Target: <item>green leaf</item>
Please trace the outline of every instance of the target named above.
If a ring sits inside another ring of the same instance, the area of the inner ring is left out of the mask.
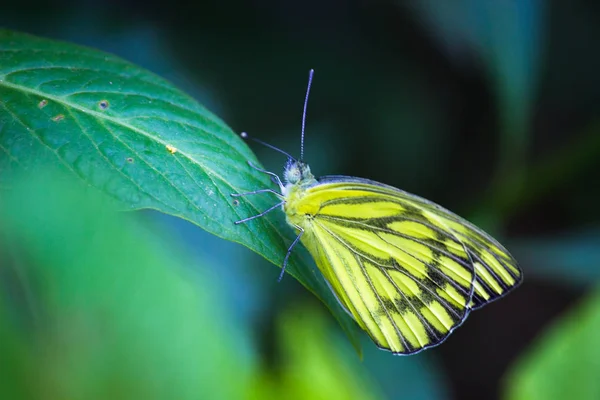
[[[273,186],[267,176],[249,167],[248,160],[260,165],[245,143],[222,121],[185,94],[155,75],[114,56],[91,49],[8,31],[0,30],[0,166],[0,189],[3,185],[2,171],[17,169],[37,171],[53,165],[78,177],[88,185],[108,194],[127,209],[153,209],[185,219],[220,237],[243,244],[279,267],[294,235],[279,213],[273,213],[246,224],[234,225],[234,221],[259,213],[274,204],[275,199],[269,194],[246,197],[237,202],[230,197],[230,193],[250,191]],[[355,346],[359,348],[357,327],[336,300],[305,250],[296,250],[287,270],[326,304],[340,323]]]
[[[591,399],[600,399],[600,382],[598,378],[600,374],[600,316],[600,291],[596,290],[592,295],[558,321],[542,335],[510,371],[507,381],[507,392],[505,398],[514,400]]]

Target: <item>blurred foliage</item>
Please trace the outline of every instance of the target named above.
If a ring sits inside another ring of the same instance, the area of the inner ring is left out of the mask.
[[[211,287],[207,272],[189,270],[185,254],[130,216],[118,214],[102,200],[94,196],[82,194],[77,186],[57,183],[57,175],[41,174],[35,178],[21,176],[0,201],[0,227],[2,235],[2,333],[0,359],[7,360],[6,355],[14,357],[15,363],[0,362],[3,398],[92,399],[114,398],[133,399],[151,399],[242,398],[250,380],[251,354],[244,346],[232,347],[231,343],[245,344],[244,331],[231,320]],[[239,385],[224,384],[234,379]]]
[[[429,0],[414,2],[414,7],[424,16],[428,27],[434,32],[451,56],[458,50],[463,54],[471,54],[484,65],[494,93],[499,115],[500,133],[498,146],[497,182],[491,185],[499,184],[510,174],[521,170],[525,163],[531,135],[530,125],[532,121],[532,113],[538,81],[538,73],[544,46],[544,20],[547,4],[542,0],[508,1],[504,2],[472,0],[460,0],[443,4]],[[519,194],[523,187],[513,185],[510,190]]]
[[[510,372],[508,378],[507,399],[522,400],[551,399],[600,399],[600,382],[598,378],[600,371],[600,337],[598,333],[600,329],[600,293],[596,290],[576,308],[550,326],[529,350],[521,358]]]
[[[312,297],[291,278],[276,284],[278,271],[242,247],[213,237],[185,221],[148,212],[143,217],[161,223],[144,229],[170,232],[148,246],[149,251],[190,257],[184,263],[197,279],[181,274],[179,264],[164,264],[191,286],[212,288],[225,310],[219,312],[242,324],[224,329],[248,344],[232,346],[235,358],[246,351],[253,398],[313,392],[299,384],[310,380],[341,385],[355,381],[374,386],[355,393],[372,397],[432,399],[462,398],[566,398],[597,399],[594,327],[597,320],[599,201],[600,139],[598,120],[600,55],[596,49],[600,31],[600,8],[595,2],[458,0],[447,4],[431,1],[344,2],[208,1],[184,3],[146,2],[143,7],[131,0],[104,3],[36,0],[3,6],[0,25],[54,39],[60,39],[114,53],[173,82],[237,130],[245,130],[296,155],[300,118],[307,69],[317,69],[307,119],[306,157],[316,175],[347,174],[378,180],[427,197],[469,218],[506,243],[525,271],[525,284],[514,293],[476,313],[441,346],[410,358],[395,358],[364,341],[364,372],[354,355],[339,332],[312,314]],[[36,387],[22,371],[45,371],[31,354],[35,329],[23,332],[22,321],[15,332],[12,325],[0,324],[2,355],[0,373],[24,399]],[[301,349],[285,347],[287,325],[309,337],[314,334],[321,341],[305,346],[316,351],[302,359]],[[268,149],[252,147],[269,170],[279,170],[283,159]],[[2,261],[33,252],[25,243],[16,252],[2,240]],[[18,313],[4,310],[3,319],[30,312],[21,300]],[[9,184],[0,180],[0,202],[4,208],[4,192]],[[0,124],[0,140],[9,132],[7,124]],[[20,256],[18,265],[31,265],[32,259]],[[131,217],[118,216],[126,231]],[[316,380],[309,374],[312,369],[325,372]],[[1,282],[15,282],[14,271]],[[301,370],[309,370],[307,377],[293,377]],[[147,307],[138,312],[151,317]],[[284,250],[273,248],[279,258]],[[319,363],[308,367],[308,359]]]
[[[550,237],[539,237],[514,241],[512,247],[515,251],[519,253],[521,262],[531,266],[529,272],[537,279],[549,282],[560,282],[578,287],[593,286],[600,281],[600,229],[594,228],[573,232],[566,232]]]
[[[11,189],[0,200],[0,252],[2,281],[0,287],[0,397],[14,399],[199,399],[280,398],[280,393],[290,393],[289,398],[322,398],[359,399],[378,398],[374,384],[365,377],[365,371],[351,362],[352,353],[332,340],[332,334],[321,316],[309,311],[302,313],[290,312],[281,323],[282,372],[258,371],[255,357],[256,349],[248,339],[247,328],[234,320],[231,309],[224,306],[224,294],[214,289],[210,269],[192,270],[185,252],[163,235],[152,234],[152,224],[141,223],[131,216],[116,212],[106,199],[81,191],[81,187],[65,183],[62,176],[47,173],[37,177],[25,176],[11,178]]]
[[[268,371],[256,385],[264,390],[258,390],[254,399],[275,399],[283,397],[290,400],[311,399],[383,399],[376,386],[362,365],[358,365],[356,355],[352,354],[351,348],[334,335],[322,315],[310,309],[297,309],[281,315],[278,322],[279,368],[275,371]]]

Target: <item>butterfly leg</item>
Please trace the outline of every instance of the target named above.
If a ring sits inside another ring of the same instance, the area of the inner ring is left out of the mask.
[[[272,175],[271,178],[272,183],[273,183],[279,186],[280,182],[280,180],[278,176],[276,174],[276,178],[275,179]]]
[[[259,214],[234,222],[236,225],[247,222],[254,219],[261,217],[277,208],[285,203],[285,201],[283,201],[278,203],[264,211]]]
[[[298,226],[294,227],[300,231],[297,237],[296,238],[289,247],[283,262],[282,269],[282,270],[278,279],[279,283],[282,279],[284,275],[289,257],[290,256],[293,249],[300,239],[304,233],[304,229]]]
[[[279,197],[279,198],[283,198],[282,194],[274,190],[270,189],[262,189],[254,191],[241,193],[235,193],[229,194],[233,197],[240,197],[244,196],[257,194],[262,193],[272,193]]]
[[[256,166],[250,161],[248,159],[247,163],[248,161],[249,166],[258,171],[266,174],[271,176],[273,180],[274,179],[275,179],[275,183],[279,186],[282,192],[285,186],[282,184],[281,180],[278,175],[272,172],[268,171],[267,171]]]

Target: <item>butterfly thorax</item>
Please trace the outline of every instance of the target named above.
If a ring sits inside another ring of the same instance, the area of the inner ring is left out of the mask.
[[[308,188],[318,183],[312,174],[309,165],[301,161],[288,160],[284,170],[285,187],[283,189],[283,193],[285,197],[285,201],[283,208],[287,218],[288,223],[293,226],[303,226],[310,215],[305,208],[300,206]]]

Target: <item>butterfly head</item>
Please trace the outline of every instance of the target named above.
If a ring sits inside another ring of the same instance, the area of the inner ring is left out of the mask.
[[[295,185],[297,184],[312,183],[315,179],[310,170],[309,165],[302,161],[295,160],[290,158],[287,162],[284,169],[284,178],[287,184]]]

